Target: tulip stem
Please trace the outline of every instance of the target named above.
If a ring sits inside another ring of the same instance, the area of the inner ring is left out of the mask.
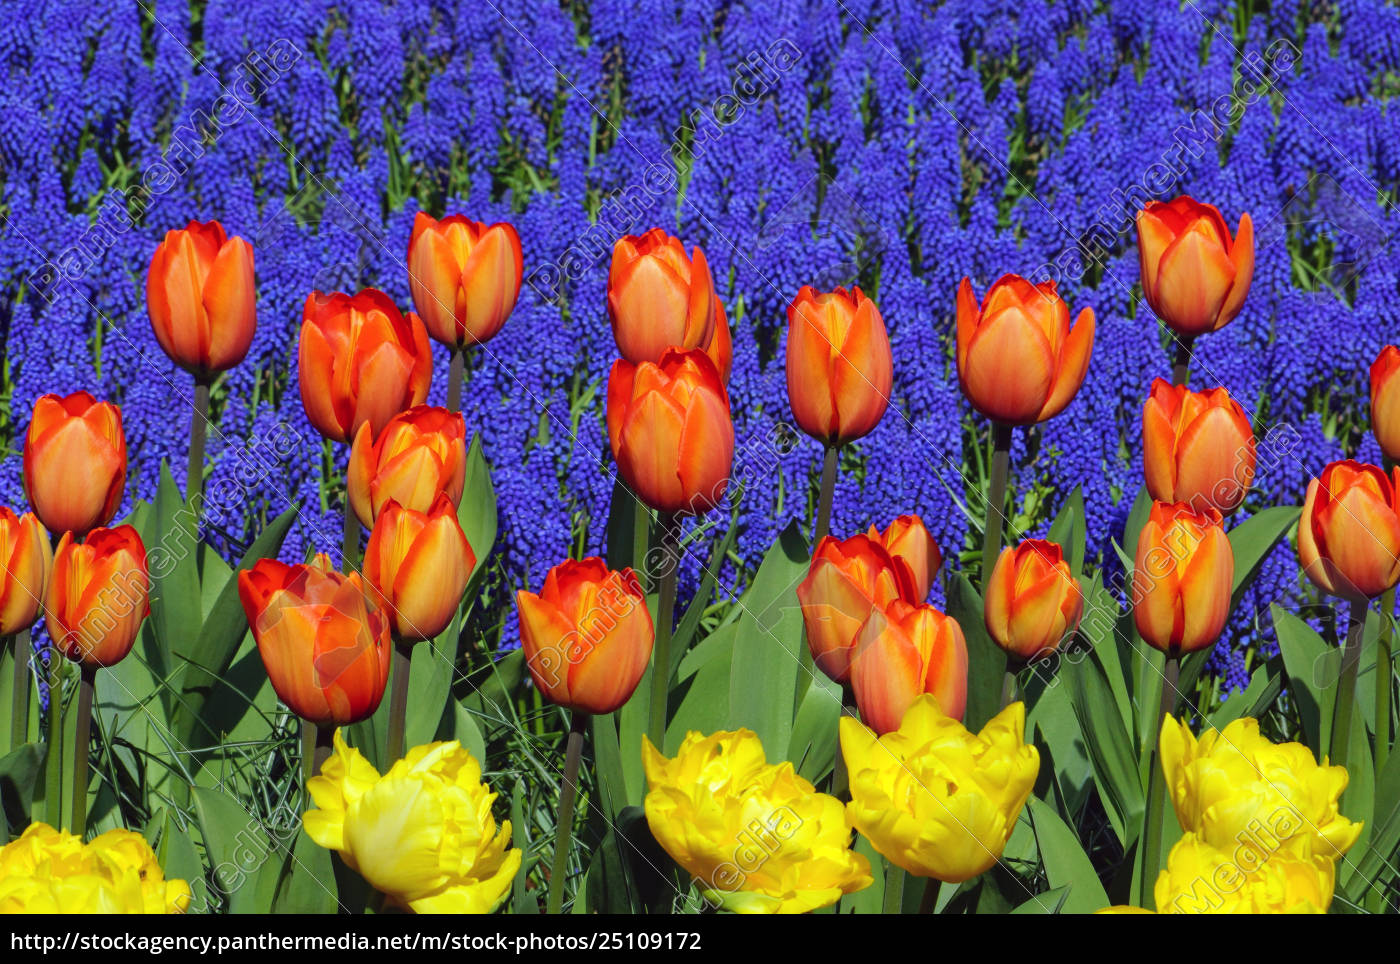
[[[1168,805],[1166,781],[1161,769],[1159,754],[1160,733],[1166,717],[1175,709],[1180,665],[1179,657],[1169,652],[1165,661],[1156,727],[1149,741],[1149,783],[1147,803],[1147,824],[1143,843],[1144,853],[1142,868],[1140,902],[1145,901],[1155,883],[1161,865],[1161,842],[1165,812]]]
[[[1382,771],[1387,761],[1391,743],[1391,701],[1393,682],[1392,642],[1393,638],[1393,617],[1396,592],[1392,587],[1383,594],[1381,629],[1377,650],[1375,714],[1375,767],[1377,774]]]
[[[1349,744],[1358,678],[1360,658],[1369,599],[1361,598],[1352,601],[1348,631],[1344,647],[1341,673],[1332,728],[1330,764],[1346,766],[1348,762]]]
[[[935,913],[937,902],[941,889],[941,882],[935,878],[926,878],[924,891],[919,910],[920,915],[929,915]]]
[[[70,832],[82,839],[84,837],[87,812],[88,781],[89,771],[88,762],[92,712],[95,686],[96,667],[85,664],[81,668],[78,711],[76,723],[75,758],[73,774],[72,817]]]
[[[552,915],[561,914],[563,898],[563,882],[566,875],[568,858],[572,845],[575,804],[577,796],[579,771],[585,731],[589,725],[590,713],[574,710],[572,714],[571,726],[568,738],[562,784],[560,792],[559,814],[556,829],[556,840],[547,900],[547,912]]]
[[[203,466],[208,422],[210,383],[202,377],[196,377],[194,395],[194,409],[191,422],[186,485],[186,501],[198,524],[203,487]]]
[[[982,559],[984,589],[1001,548],[1005,521],[1004,509],[1009,467],[1009,457],[1012,438],[1012,425],[993,422],[993,454],[990,484],[988,492],[985,532]]]
[[[342,554],[342,569],[348,573],[358,567],[361,532],[361,525],[350,500],[347,491],[344,512]]]
[[[1008,659],[1002,686],[1000,706],[1003,709],[1015,702],[1018,689],[1018,666],[1008,654]]]
[[[45,800],[48,824],[56,828],[62,825],[62,774],[63,770],[62,717],[62,665],[57,647],[49,646],[48,657],[51,665],[50,670],[47,742],[46,751]]]
[[[334,728],[329,725],[315,725],[314,730],[314,742],[312,760],[312,777],[318,775],[322,768],[333,752]]]
[[[301,734],[302,766],[303,780],[304,786],[316,773],[315,757],[316,726],[308,721],[302,720],[301,725]]]
[[[825,448],[817,513],[813,533],[812,545],[814,546],[828,534],[832,509],[835,482],[837,474],[839,449],[837,445],[828,444]]]
[[[888,914],[903,914],[903,899],[906,871],[902,868],[890,862],[887,869],[882,912]]]
[[[1194,336],[1178,336],[1175,340],[1176,348],[1173,369],[1173,385],[1184,386],[1188,384],[1190,363],[1192,356]]]
[[[465,348],[453,348],[451,355],[447,397],[447,407],[449,411],[456,413],[461,411],[461,398],[463,389],[465,365]]]
[[[675,551],[676,519],[674,512],[661,512],[659,522],[660,562],[662,567],[655,632],[654,656],[648,734],[653,745],[659,748],[663,748],[668,712],[667,702],[669,687],[671,638],[673,630],[673,613],[677,594],[678,562]]]
[[[28,741],[29,697],[32,648],[29,629],[27,628],[10,636],[14,664],[10,749],[15,749]]]
[[[402,758],[404,750],[404,740],[412,647],[411,643],[401,640],[395,640],[391,671],[391,697],[387,744],[387,760],[389,765]]]
[[[650,577],[648,556],[650,533],[650,509],[634,492],[631,496],[635,503],[634,510],[632,558],[631,564],[642,586],[644,592],[655,586],[655,581]]]

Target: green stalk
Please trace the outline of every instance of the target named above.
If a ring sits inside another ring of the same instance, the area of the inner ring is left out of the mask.
[[[81,668],[78,713],[76,728],[75,759],[72,780],[72,819],[70,832],[83,840],[85,832],[89,775],[88,757],[91,734],[91,722],[95,685],[96,667],[85,664]]]
[[[644,592],[652,588],[647,557],[650,543],[650,508],[633,492],[631,496],[634,502],[633,541],[631,566],[636,574]]]
[[[1359,669],[1360,657],[1369,600],[1363,598],[1351,601],[1350,621],[1343,653],[1343,660],[1332,729],[1330,763],[1334,765],[1347,765]]]
[[[29,628],[14,634],[10,637],[14,662],[10,750],[12,750],[28,742],[28,732],[32,646]]]
[[[387,760],[386,767],[403,757],[406,716],[412,649],[411,643],[396,638],[390,675],[391,696],[387,743]]]
[[[210,383],[204,378],[197,376],[195,382],[194,409],[191,423],[187,470],[186,500],[197,521],[200,515],[199,503],[202,499],[203,483],[203,467],[209,409]]]
[[[56,648],[50,647],[49,658],[53,665],[50,675],[47,746],[45,782],[45,799],[47,822],[56,829],[63,825],[62,798],[63,750],[62,735],[62,658]]]
[[[317,725],[314,729],[314,742],[312,764],[312,776],[319,774],[324,764],[333,752],[334,727],[327,725]]]
[[[347,573],[358,568],[360,560],[359,556],[361,536],[361,524],[351,503],[347,491],[344,512],[342,555],[342,569]]]
[[[839,446],[829,444],[825,447],[823,467],[816,519],[814,525],[812,543],[814,547],[824,537],[828,534],[838,465]]]
[[[1175,340],[1176,348],[1173,369],[1173,384],[1180,386],[1187,385],[1189,380],[1189,370],[1195,336],[1178,336]]]
[[[678,561],[675,557],[676,522],[674,513],[662,512],[659,524],[662,566],[656,627],[648,734],[654,746],[660,749],[664,746],[665,727],[667,723],[671,641],[678,574]]]
[[[1012,439],[1012,426],[993,422],[993,457],[990,483],[988,493],[982,561],[982,574],[984,590],[1001,549],[1005,522],[1004,508],[1009,468],[1009,452]]]
[[[1393,684],[1393,659],[1392,654],[1393,630],[1393,619],[1396,591],[1392,588],[1383,593],[1381,630],[1377,651],[1375,707],[1375,768],[1378,775],[1385,767],[1391,745],[1391,700]]]
[[[451,354],[451,363],[449,377],[447,399],[447,407],[449,411],[460,412],[464,380],[465,358],[465,349],[453,348]]]
[[[562,912],[564,881],[567,871],[568,857],[572,846],[574,817],[578,779],[585,730],[589,724],[590,714],[576,710],[572,712],[571,728],[568,737],[556,832],[556,840],[547,900],[547,912],[553,916]]]
[[[1018,674],[1019,664],[1013,660],[1012,656],[1008,653],[1006,666],[1001,693],[1000,707],[1004,709],[1016,701],[1018,688]]]
[[[906,871],[889,861],[887,870],[882,912],[887,915],[894,914],[901,914],[903,910],[903,897],[906,875]]]
[[[1143,844],[1143,853],[1140,901],[1144,901],[1151,892],[1161,866],[1161,839],[1166,810],[1169,805],[1165,776],[1162,772],[1158,751],[1159,736],[1164,719],[1175,709],[1180,665],[1179,656],[1168,652],[1164,670],[1164,677],[1160,698],[1156,726],[1150,738],[1148,754],[1150,758],[1147,823]]]

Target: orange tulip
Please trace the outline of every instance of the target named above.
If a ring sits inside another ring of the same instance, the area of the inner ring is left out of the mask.
[[[1078,627],[1083,611],[1083,594],[1064,557],[1061,546],[1052,542],[1031,539],[1002,551],[992,571],[986,591],[984,618],[989,635],[1004,650],[1024,663],[1047,657]]]
[[[120,409],[81,390],[66,397],[49,394],[37,399],[23,449],[23,470],[25,490],[35,514],[50,532],[73,531],[78,537],[111,520],[121,502],[127,466],[127,454]]]
[[[617,361],[611,371],[608,388],[607,419],[611,449],[625,483],[646,503],[661,511],[700,513],[713,507],[722,499],[732,466],[734,439],[727,394],[712,361],[702,350],[667,349],[659,364]]]
[[[871,540],[879,542],[889,553],[895,565],[908,569],[909,584],[913,587],[912,600],[922,602],[928,595],[935,575],[942,562],[941,552],[937,543],[918,515],[907,514],[898,517],[881,533],[872,525],[867,534]]]
[[[886,609],[875,607],[857,635],[851,662],[851,682],[862,720],[880,735],[898,729],[905,713],[920,694],[934,694],[944,714],[960,721],[964,714],[967,690],[968,656],[964,637],[958,622],[929,605],[914,606],[897,599]]]
[[[802,609],[808,644],[816,665],[836,682],[845,683],[850,679],[850,662],[857,635],[873,610],[886,608],[898,599],[911,604],[917,599],[910,566],[899,566],[881,541],[860,533],[842,541],[828,535],[819,541],[806,577],[795,590]]]
[[[608,282],[608,305],[612,329],[621,356],[634,364],[659,362],[666,350],[673,347],[681,349],[704,348],[711,343],[715,321],[715,291],[707,260],[698,245],[688,258],[680,240],[655,227],[640,237],[627,235],[615,243]]]
[[[45,604],[46,621],[56,645],[68,659],[93,667],[110,667],[124,658],[131,649],[148,610],[149,580],[145,547],[136,529],[127,524],[110,529],[97,528],[81,543],[75,541],[72,532],[66,532],[55,549],[52,580]]]
[[[454,506],[460,503],[464,484],[466,451],[464,419],[461,414],[430,406],[417,406],[393,417],[376,438],[367,423],[361,426],[352,443],[347,469],[347,485],[350,502],[357,516],[366,527],[373,527],[380,513],[390,501],[397,501],[403,508],[419,512],[429,512],[439,493],[445,493]]]
[[[1239,507],[1255,475],[1256,443],[1250,423],[1240,405],[1221,387],[1198,393],[1158,378],[1154,382],[1143,412],[1143,458],[1147,489],[1155,501],[1188,503],[1198,510],[1210,506],[1226,517]]]
[[[239,364],[245,358],[257,327],[253,249],[241,237],[227,238],[222,224],[215,220],[205,223],[191,221],[184,229],[168,231],[152,257],[146,284],[148,310],[155,335],[164,352],[180,367],[203,380]]]
[[[18,517],[9,507],[0,507],[0,583],[0,636],[15,634],[31,626],[40,612],[51,573],[53,557],[49,536],[35,515],[30,512]]]
[[[1083,308],[1071,329],[1069,309],[1050,280],[1035,286],[1017,275],[1005,275],[992,286],[979,309],[969,278],[962,279],[957,296],[957,366],[962,390],[971,404],[986,416],[1003,424],[1026,425],[1043,421],[1059,413],[1070,403],[1085,377],[1093,345],[1095,318],[1092,308]]]
[[[417,641],[435,637],[445,629],[455,613],[477,559],[458,521],[455,506],[445,493],[439,493],[427,514],[402,507],[391,499],[375,521],[364,557],[363,573],[375,595],[375,603],[386,613],[399,639]]]
[[[592,557],[580,561],[568,560],[550,569],[539,595],[520,590],[516,593],[522,647],[533,681],[547,699],[568,709],[597,714],[613,712],[627,702],[646,670],[651,655],[655,632],[644,594],[632,569],[611,572],[600,558]]]
[[[1133,573],[1132,598],[1134,621],[1144,641],[1173,657],[1207,648],[1216,642],[1228,617],[1234,570],[1233,550],[1223,528],[1220,514],[1209,506],[1199,512],[1184,504],[1153,503],[1147,523],[1139,536]]]
[[[1329,464],[1317,479],[1310,480],[1299,522],[1298,549],[1300,563],[1310,579],[1326,593],[1351,599],[1374,598],[1398,583],[1400,571],[1400,466],[1389,476],[1380,468],[1348,460]]]
[[[731,371],[733,358],[732,337],[724,307],[716,295],[714,303],[714,313],[715,321],[713,334],[705,351],[714,363],[722,382],[727,384]]]
[[[416,215],[408,250],[409,282],[414,305],[432,338],[456,350],[487,341],[500,330],[514,307],[521,287],[523,260],[519,237],[514,227],[505,222],[488,226],[456,214],[438,221],[422,211]]]
[[[1370,368],[1370,393],[1372,430],[1385,456],[1393,461],[1400,460],[1400,380],[1395,377],[1400,370],[1400,349],[1393,345],[1384,347]]]
[[[321,726],[344,726],[366,719],[377,709],[387,684],[391,655],[390,620],[373,606],[357,573],[346,576],[331,569],[323,555],[312,564],[288,565],[272,559],[259,560],[252,569],[238,572],[239,595],[271,683],[280,700],[302,719]]]
[[[892,385],[892,357],[885,325],[876,305],[857,287],[836,289],[833,293],[820,293],[805,285],[787,308],[789,324],[786,352],[786,378],[790,404],[797,424],[806,434],[833,446],[865,436],[878,424],[887,409]]]
[[[1179,336],[1192,337],[1222,328],[1239,314],[1251,282],[1254,266],[1254,243],[1252,222],[1248,213],[1242,216],[1234,239],[1216,207],[1182,196],[1168,202],[1149,201],[1137,215],[1141,279],[1145,298],[1154,313]]]
[[[381,291],[366,289],[353,296],[340,293],[326,295],[315,291],[306,301],[300,337],[298,365],[301,397],[308,419],[321,435],[333,441],[348,441],[367,423],[376,436],[395,414],[425,401],[432,376],[431,351],[423,324],[413,312],[404,315]]]

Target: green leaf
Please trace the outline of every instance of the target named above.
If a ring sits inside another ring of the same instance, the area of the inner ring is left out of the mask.
[[[664,752],[672,755],[677,751],[687,731],[693,730],[708,734],[729,727],[732,664],[738,623],[731,623],[722,627],[696,647],[695,652],[703,651],[707,658],[682,685],[686,687],[667,727]]]
[[[16,748],[0,759],[0,809],[8,836],[18,836],[31,821],[31,810],[36,789],[44,777],[45,745],[40,743],[27,743]]]
[[[525,802],[529,792],[525,781],[516,780],[511,797],[511,823],[514,836],[511,845],[522,850],[525,855],[512,886],[511,911],[516,914],[539,915],[541,911],[538,898],[527,887],[529,870],[537,858],[533,857],[528,834],[528,823],[525,810]],[[579,894],[585,894],[585,887],[580,887]]]
[[[1070,887],[1066,885],[1038,894],[1011,910],[1010,914],[1043,915],[1053,915],[1061,912],[1071,891]]]
[[[283,859],[271,909],[274,914],[334,914],[340,909],[333,860],[330,852],[318,845],[301,829],[297,833],[292,850]]]
[[[794,703],[798,673],[802,667],[803,621],[795,590],[807,573],[811,556],[796,519],[790,523],[766,555],[741,603],[744,610],[738,621],[737,638],[744,642],[734,649],[730,680],[730,729],[749,728],[759,736],[769,761],[785,759],[794,718]]]
[[[211,894],[203,865],[188,831],[182,830],[169,810],[163,807],[146,825],[146,838],[151,841],[166,880],[185,880],[191,889],[191,902],[185,913],[194,914],[208,913],[216,900],[211,900]]]
[[[1074,682],[1073,703],[1093,769],[1094,778],[1111,824],[1125,850],[1138,835],[1144,806],[1144,790],[1139,771],[1137,755],[1115,704],[1101,666],[1094,659],[1085,659],[1071,669],[1070,674]]]
[[[453,703],[453,715],[454,719],[453,736],[484,768],[487,760],[485,742],[481,731],[472,715],[459,703]]]
[[[498,525],[497,499],[491,477],[489,464],[485,458],[479,432],[473,438],[467,454],[464,478],[463,496],[458,509],[458,521],[472,549],[476,559],[473,576],[481,569],[490,554],[496,538]]]
[[[982,600],[964,573],[950,573],[947,585],[947,613],[957,621],[963,633],[968,652],[968,688],[964,721],[969,731],[976,732],[1000,710],[1001,693],[1006,667],[1006,655],[986,632]]]
[[[1372,813],[1369,823],[1370,842],[1365,849],[1354,848],[1337,867],[1342,881],[1341,890],[1346,898],[1356,904],[1360,904],[1367,890],[1389,878],[1393,888],[1397,862],[1400,858],[1400,753],[1392,752],[1375,783]],[[1356,814],[1344,809],[1344,815],[1356,820]]]
[[[1087,531],[1085,507],[1081,487],[1076,485],[1053,522],[1048,533],[1048,540],[1062,546],[1072,574],[1079,575],[1082,571],[1086,546]]]
[[[266,913],[270,910],[276,887],[276,875],[262,872],[268,862],[277,860],[277,850],[263,826],[234,798],[216,789],[194,785],[191,793],[217,888],[229,898],[229,912]]]
[[[1210,726],[1221,730],[1232,721],[1245,717],[1259,718],[1282,690],[1282,674],[1277,663],[1273,660],[1255,670],[1247,687],[1236,691],[1210,716]]]
[[[799,707],[793,730],[788,758],[802,777],[814,783],[819,781],[832,771],[838,751],[838,728],[843,696],[841,687],[824,674],[819,674],[805,694]]]
[[[1281,654],[1289,680],[1289,689],[1296,704],[1308,745],[1314,747],[1327,747],[1335,687],[1340,671],[1341,650],[1330,645],[1300,618],[1274,604],[1271,611]]]
[[[592,748],[599,795],[603,804],[603,812],[609,822],[614,821],[624,808],[633,802],[629,797],[627,782],[623,767],[616,717],[615,713],[594,716],[591,721]],[[641,797],[637,795],[636,802],[640,802]]]
[[[1295,506],[1276,506],[1264,509],[1230,530],[1228,536],[1234,558],[1234,576],[1230,612],[1234,611],[1265,558],[1281,538],[1295,527],[1302,508]]]
[[[199,643],[203,621],[200,584],[196,556],[198,544],[195,513],[187,506],[174,481],[168,463],[162,462],[156,496],[150,522],[155,532],[143,536],[151,580],[151,609],[167,667],[177,672],[183,663],[200,660]]]
[[[1052,888],[1069,887],[1069,892],[1062,905],[1065,913],[1091,913],[1110,905],[1110,901],[1093,865],[1076,835],[1047,803],[1032,796],[1028,802],[1036,839],[1049,884]]]

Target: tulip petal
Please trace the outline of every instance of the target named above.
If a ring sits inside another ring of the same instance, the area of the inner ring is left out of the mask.
[[[1156,306],[1160,309],[1163,321],[1182,335],[1195,336],[1212,330],[1219,316],[1221,308],[1230,293],[1236,270],[1213,233],[1204,222],[1200,222],[1177,238],[1162,257],[1156,292]]]
[[[1039,420],[1043,421],[1061,412],[1073,399],[1083,382],[1092,352],[1095,329],[1095,316],[1092,309],[1085,307],[1079,314],[1065,342],[1049,398],[1039,415]]]
[[[1228,296],[1221,308],[1215,330],[1219,330],[1238,315],[1250,287],[1254,270],[1255,249],[1252,221],[1249,214],[1245,213],[1241,218],[1236,236],[1230,251],[1230,259],[1235,269],[1235,276]]]
[[[1028,424],[1036,421],[1049,398],[1054,376],[1053,364],[1048,341],[1043,331],[1020,308],[1008,308],[988,318],[984,318],[968,348],[963,382],[965,393],[977,408],[990,418],[1007,424]]]

